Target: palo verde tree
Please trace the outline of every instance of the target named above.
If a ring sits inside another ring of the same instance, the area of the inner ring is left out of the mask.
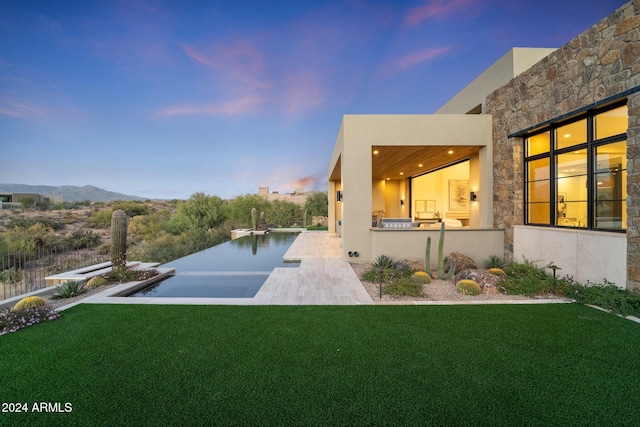
[[[306,201],[304,206],[310,216],[328,216],[328,201],[327,192],[314,192],[307,197]]]
[[[194,229],[199,229],[208,230],[214,228],[220,224],[225,218],[221,211],[223,200],[217,196],[209,196],[202,193],[195,193],[187,200],[183,202],[179,202],[177,206],[177,211],[172,220],[179,224],[179,228],[183,228],[183,230]]]

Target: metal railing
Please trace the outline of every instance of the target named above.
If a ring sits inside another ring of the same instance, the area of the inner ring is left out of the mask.
[[[0,255],[0,299],[6,299],[41,289],[46,287],[45,277],[73,270],[108,261],[110,260],[110,256],[106,254],[100,254],[96,249],[68,250],[44,250],[40,249],[35,253],[9,253]]]

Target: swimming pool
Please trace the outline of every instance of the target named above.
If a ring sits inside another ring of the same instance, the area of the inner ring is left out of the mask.
[[[255,236],[247,236],[218,245],[205,250],[173,261],[161,266],[175,268],[175,275],[151,286],[126,296],[133,297],[190,297],[223,298],[253,298],[275,267],[293,268],[298,267],[299,263],[284,263],[283,256],[299,234],[286,232]]]

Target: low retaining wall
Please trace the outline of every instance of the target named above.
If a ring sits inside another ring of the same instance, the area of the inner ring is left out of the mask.
[[[406,258],[424,259],[427,239],[431,236],[431,268],[437,268],[437,260],[440,229],[371,229],[372,255],[372,261],[381,255],[386,255],[395,260]],[[483,261],[493,255],[503,256],[504,229],[464,228],[447,228],[445,232],[443,251],[445,256],[452,252],[458,252],[470,257],[479,265],[482,265]],[[348,260],[358,262],[357,258]]]

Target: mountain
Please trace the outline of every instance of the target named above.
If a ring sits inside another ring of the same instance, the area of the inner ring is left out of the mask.
[[[86,185],[81,187],[75,186],[57,186],[35,185],[13,184],[0,184],[0,192],[17,193],[34,193],[44,195],[51,195],[53,194],[62,195],[63,201],[68,202],[81,201],[104,202],[112,201],[116,200],[120,201],[129,200],[146,200],[146,198],[118,193],[109,191],[90,185]]]

